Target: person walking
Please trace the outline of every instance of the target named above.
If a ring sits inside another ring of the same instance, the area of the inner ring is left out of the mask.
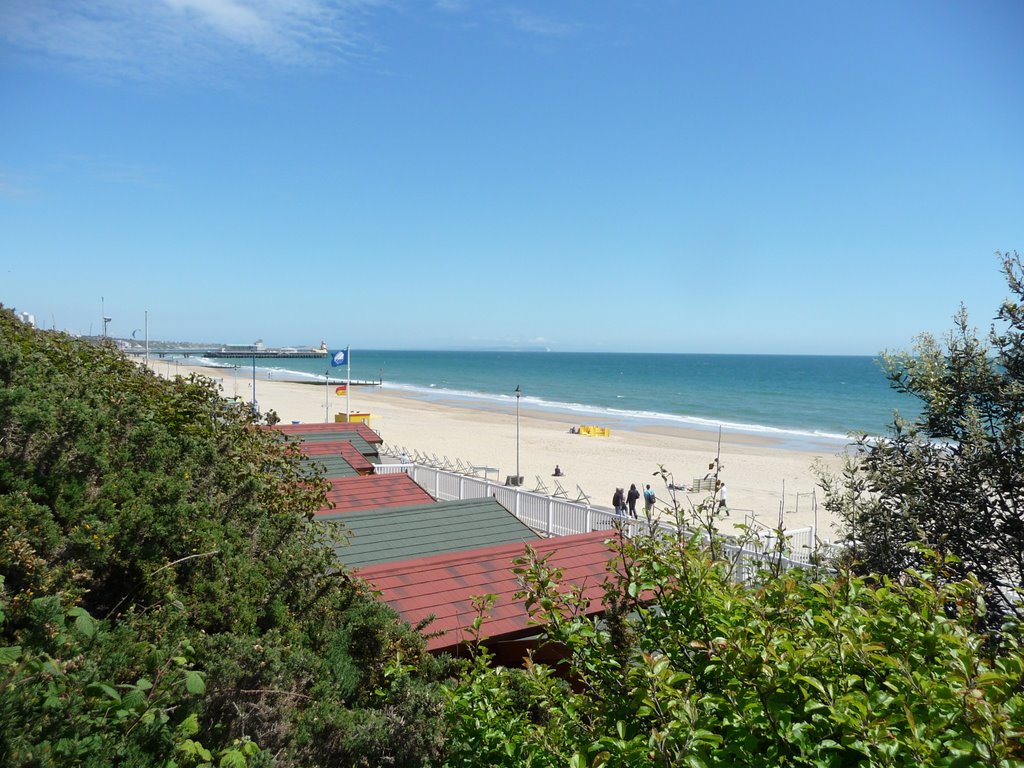
[[[640,497],[640,493],[637,489],[635,484],[631,484],[627,497],[627,502],[629,514],[634,518],[637,518],[636,505],[637,501]]]
[[[623,496],[623,488],[616,488],[612,499],[612,503],[616,515],[624,515],[625,507]]]
[[[725,481],[719,481],[719,491],[718,495],[719,499],[719,504],[718,511],[723,512],[728,516],[727,495],[727,491]]]
[[[645,514],[650,515],[653,509],[656,499],[654,491],[651,488],[647,483],[644,493]]]

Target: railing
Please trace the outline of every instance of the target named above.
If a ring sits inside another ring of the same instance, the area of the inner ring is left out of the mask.
[[[614,511],[493,482],[485,478],[475,477],[416,463],[380,464],[375,469],[377,474],[406,473],[437,500],[457,500],[473,498],[493,497],[525,524],[547,537],[568,535],[612,529],[617,522],[629,537],[647,529],[673,535],[677,532],[674,525],[661,521],[650,522],[616,515]],[[748,579],[768,562],[777,563],[781,569],[813,567],[815,535],[814,527],[785,532],[785,546],[780,548],[776,533],[767,533],[751,542],[740,543],[728,538],[722,543],[722,554],[736,564],[739,578]]]

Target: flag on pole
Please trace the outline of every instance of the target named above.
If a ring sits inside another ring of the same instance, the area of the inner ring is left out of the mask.
[[[332,367],[338,367],[346,364],[348,355],[347,348],[342,350],[338,350],[331,353],[331,363]]]
[[[336,388],[336,395],[341,396],[347,394],[347,385],[341,385]]]

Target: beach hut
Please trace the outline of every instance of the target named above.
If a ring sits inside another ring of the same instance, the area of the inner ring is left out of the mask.
[[[331,486],[327,494],[327,500],[330,506],[325,506],[316,513],[317,517],[334,513],[436,503],[433,497],[409,476],[403,473],[385,475],[371,475],[330,479]]]
[[[539,648],[539,629],[531,623],[523,600],[515,597],[521,586],[512,561],[524,554],[524,543],[507,543],[452,553],[432,554],[416,559],[369,565],[359,568],[356,573],[381,593],[381,598],[413,625],[433,616],[433,621],[426,626],[428,651],[458,654],[473,638],[469,630],[477,616],[473,603],[474,596],[494,594],[497,600],[482,625],[481,634],[486,644],[495,654],[495,663],[520,666],[527,652]],[[578,585],[590,602],[587,615],[598,615],[604,611],[602,582],[614,555],[607,543],[608,533],[604,531],[532,541],[531,545],[541,557],[550,554],[549,565],[563,569],[562,583]]]
[[[340,561],[350,568],[390,562],[416,560],[428,556],[465,551],[505,544],[513,544],[521,548],[523,543],[540,541],[540,536],[514,516],[492,497],[479,498],[396,507],[337,512],[318,516],[318,521],[339,520],[344,524],[348,537],[347,541],[338,543],[335,549]]]
[[[301,443],[300,449],[304,456],[304,463],[311,464],[315,462],[324,465],[327,470],[326,474],[328,478],[373,474],[376,465],[366,457],[362,451],[348,439],[341,439],[321,442]]]

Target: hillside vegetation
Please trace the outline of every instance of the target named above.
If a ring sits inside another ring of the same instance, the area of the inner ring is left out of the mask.
[[[439,755],[441,700],[433,658],[424,656],[422,639],[342,573],[321,541],[324,529],[309,520],[324,498],[324,481],[303,475],[296,458],[269,433],[256,427],[247,406],[225,403],[207,379],[161,380],[108,346],[90,345],[57,333],[30,330],[5,309],[0,315],[0,764],[7,766],[126,765],[423,765]]]

